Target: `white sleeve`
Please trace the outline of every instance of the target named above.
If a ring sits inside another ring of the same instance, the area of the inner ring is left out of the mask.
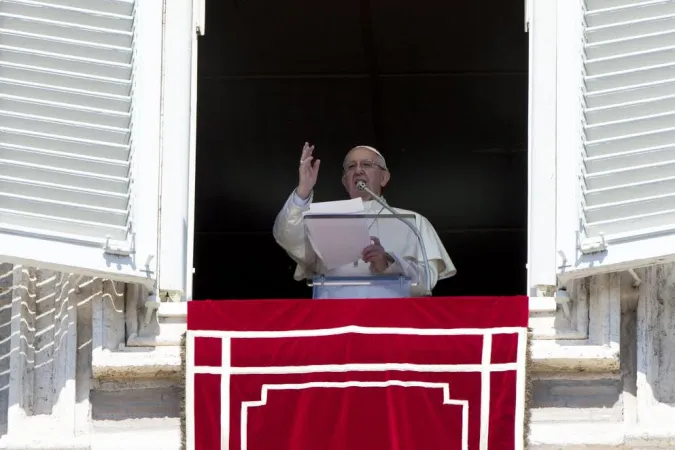
[[[298,195],[296,191],[294,191],[292,195],[292,202],[297,206],[301,208],[303,208],[309,204],[312,197],[311,194],[307,199],[303,199]]]
[[[314,253],[309,254],[306,250],[306,242],[305,231],[303,221],[303,212],[308,211],[312,198],[312,194],[307,200],[302,200],[294,191],[288,198],[276,218],[273,229],[273,235],[277,243],[299,264],[306,266],[313,264],[315,257]]]

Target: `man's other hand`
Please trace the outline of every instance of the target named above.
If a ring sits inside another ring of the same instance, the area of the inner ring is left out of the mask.
[[[317,181],[320,164],[320,160],[314,161],[312,154],[314,150],[314,146],[306,142],[304,145],[300,160],[299,171],[299,182],[295,192],[299,197],[305,200],[309,197]]]
[[[374,272],[379,273],[383,273],[395,259],[385,251],[378,237],[371,236],[372,244],[363,249],[362,253],[362,257],[365,262],[370,264]]]

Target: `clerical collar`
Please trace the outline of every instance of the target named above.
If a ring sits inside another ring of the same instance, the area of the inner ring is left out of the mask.
[[[367,210],[373,210],[379,208],[377,207],[382,207],[380,203],[374,200],[365,200],[367,201],[363,201],[364,208]],[[384,202],[387,203],[385,199],[381,197]]]

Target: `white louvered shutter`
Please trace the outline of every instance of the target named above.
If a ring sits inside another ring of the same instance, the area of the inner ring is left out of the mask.
[[[570,0],[558,4],[558,95],[557,121],[558,231],[559,269],[562,274],[581,275],[599,271],[613,271],[673,260],[675,256],[675,1],[605,0]]]
[[[156,272],[157,246],[162,18],[162,2],[151,0],[0,0],[0,260],[152,284]]]

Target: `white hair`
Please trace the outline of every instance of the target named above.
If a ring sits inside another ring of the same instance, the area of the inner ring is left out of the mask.
[[[377,159],[376,163],[384,170],[388,170],[385,159],[381,153],[376,149],[373,147],[365,145],[358,145],[349,150],[349,151],[345,157],[345,162],[347,157],[352,151],[353,151],[360,148],[366,149],[376,154],[377,155]]]

